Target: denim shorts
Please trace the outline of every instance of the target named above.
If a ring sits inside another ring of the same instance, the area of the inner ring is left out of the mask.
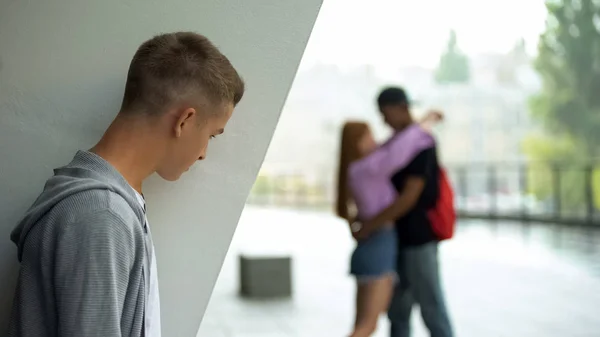
[[[391,274],[396,275],[398,248],[398,241],[395,228],[390,227],[381,229],[363,241],[359,241],[352,255],[350,265],[350,273],[356,277],[358,281],[367,281],[379,278]]]

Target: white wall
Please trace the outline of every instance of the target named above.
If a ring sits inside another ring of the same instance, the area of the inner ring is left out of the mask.
[[[322,0],[287,1],[245,0],[172,0],[168,1],[116,0],[91,1],[71,0],[37,1],[0,0],[0,336],[5,329],[17,268],[15,247],[9,240],[10,231],[41,189],[54,168],[67,163],[77,149],[91,147],[118,111],[128,64],[139,43],[158,33],[182,30],[192,30],[206,35],[214,41],[231,60],[246,80],[248,89],[224,136],[211,144],[207,161],[196,167],[177,183],[167,184],[155,178],[144,187],[149,200],[149,214],[157,247],[163,311],[163,334],[167,336],[195,336],[249,190],[262,161]]]

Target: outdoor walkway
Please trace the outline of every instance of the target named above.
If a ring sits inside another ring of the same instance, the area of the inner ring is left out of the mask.
[[[441,251],[444,283],[457,337],[600,337],[600,247],[600,235],[596,232],[535,225],[524,226],[510,223],[491,224],[471,221],[460,223],[460,230],[456,238],[442,245]],[[354,245],[344,224],[330,215],[291,211],[247,208],[243,215],[197,337],[347,337],[353,316],[353,280],[347,275],[348,259]],[[241,300],[238,296],[237,253],[249,250],[288,251],[294,255],[294,298],[288,301],[261,302]],[[427,337],[417,310],[414,315],[415,337]],[[376,336],[388,336],[388,325],[383,317]]]

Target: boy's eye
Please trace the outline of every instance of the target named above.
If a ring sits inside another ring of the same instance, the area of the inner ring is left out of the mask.
[[[213,139],[217,137],[215,135],[211,135],[210,138],[211,139]]]

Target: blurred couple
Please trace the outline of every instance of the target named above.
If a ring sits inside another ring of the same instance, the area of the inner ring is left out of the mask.
[[[413,306],[418,305],[425,323],[432,337],[452,337],[453,333],[440,280],[438,257],[438,242],[450,236],[441,237],[432,223],[431,212],[440,198],[440,175],[446,175],[439,169],[435,140],[431,133],[431,127],[442,119],[443,115],[438,111],[431,111],[419,121],[413,120],[409,98],[403,89],[398,87],[390,87],[383,90],[377,98],[378,107],[386,123],[395,130],[392,137],[382,145],[377,145],[367,124],[360,122],[347,122],[343,128],[338,182],[337,215],[348,221],[353,237],[358,241],[350,262],[351,274],[356,278],[357,284],[355,325],[351,337],[368,337],[375,332],[380,314],[387,312],[391,325],[391,337],[410,337],[410,319]]]

